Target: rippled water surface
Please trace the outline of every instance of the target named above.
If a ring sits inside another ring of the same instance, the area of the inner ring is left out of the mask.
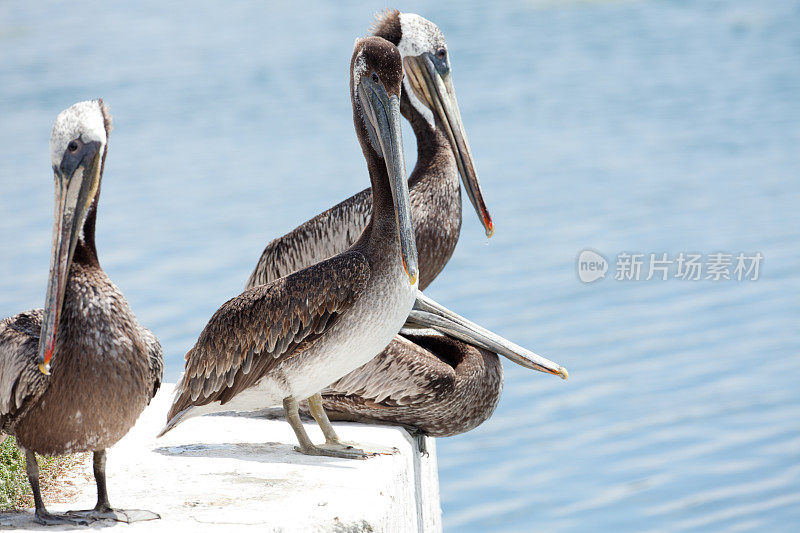
[[[472,433],[439,441],[444,523],[452,531],[796,530],[800,521],[800,199],[800,8],[796,2],[532,1],[406,4],[402,8],[424,14],[439,24],[448,39],[459,102],[497,233],[487,242],[472,211],[466,211],[462,240],[446,271],[427,292],[447,306],[565,365],[572,375],[569,383],[507,364],[504,397],[493,418]],[[47,144],[54,115],[77,100],[104,96],[115,116],[98,223],[98,246],[103,266],[127,296],[141,321],[159,335],[168,356],[168,379],[178,378],[184,355],[216,307],[240,291],[265,242],[368,184],[363,161],[353,131],[346,76],[354,38],[364,33],[378,4],[362,3],[344,8],[300,2],[272,6],[265,3],[159,2],[77,4],[18,2],[0,6],[0,317],[42,304],[47,273],[53,194]],[[621,252],[761,252],[764,257],[759,281],[615,281],[613,260]],[[575,256],[589,246],[613,261],[606,279],[585,286],[576,278]],[[407,159],[414,164],[413,138],[407,137]]]

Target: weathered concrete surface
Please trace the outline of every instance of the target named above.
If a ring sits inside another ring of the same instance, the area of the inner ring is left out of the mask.
[[[109,498],[114,506],[149,510],[161,514],[161,520],[128,524],[105,521],[91,527],[114,527],[132,531],[348,531],[405,532],[442,530],[434,439],[427,439],[428,457],[419,455],[407,433],[399,428],[342,423],[334,424],[341,438],[348,441],[397,448],[398,453],[360,461],[306,456],[294,451],[295,437],[286,421],[253,416],[209,416],[190,419],[159,440],[154,439],[163,424],[174,386],[165,385],[130,433],[108,453]],[[78,494],[70,504],[49,504],[50,511],[92,508],[96,495],[90,464],[71,475],[69,481]],[[24,513],[0,514],[0,528],[59,530],[34,524],[32,510]],[[315,443],[325,440],[314,422],[305,425]]]

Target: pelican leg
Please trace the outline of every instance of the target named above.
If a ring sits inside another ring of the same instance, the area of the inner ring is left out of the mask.
[[[26,470],[28,478],[34,498],[35,504],[35,511],[36,521],[43,525],[60,525],[67,524],[88,525],[87,520],[77,519],[61,515],[55,515],[48,512],[44,504],[41,494],[39,479],[39,468],[35,453],[29,450],[20,448],[25,453],[26,459]]]
[[[96,511],[105,512],[112,511],[108,497],[105,471],[106,465],[106,451],[104,450],[94,452],[93,457],[93,471],[97,487],[98,499],[95,508]]]
[[[144,510],[118,510],[111,507],[108,496],[105,469],[106,471],[106,450],[94,451],[93,458],[93,471],[97,488],[97,502],[95,508],[90,510],[72,511],[67,512],[67,516],[81,519],[85,521],[114,520],[120,522],[130,523],[151,520],[160,519],[160,515]]]
[[[417,449],[420,455],[427,457],[429,454],[427,447],[427,442],[425,433],[421,431],[412,429],[407,429],[414,442]]]
[[[299,415],[299,403],[291,396],[283,399],[283,406],[286,419],[294,431],[300,445],[294,448],[302,453],[309,454],[314,447],[304,428]]]
[[[290,396],[283,400],[283,404],[286,418],[294,431],[300,445],[294,449],[306,455],[326,456],[353,459],[365,459],[372,455],[348,445],[338,443],[338,438],[323,410],[322,415],[330,428],[330,433],[326,432],[325,428],[319,418],[311,398],[308,399],[312,414],[322,429],[326,437],[326,444],[321,446],[314,445],[306,433],[299,415],[299,405],[296,399]],[[336,439],[336,442],[330,442],[330,436]],[[321,396],[319,405],[321,411]]]
[[[320,427],[326,439],[326,444],[340,444],[339,438],[334,429],[323,407],[321,393],[317,393],[308,398],[309,409],[311,414]]]

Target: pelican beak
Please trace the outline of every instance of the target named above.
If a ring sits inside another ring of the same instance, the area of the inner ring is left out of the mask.
[[[413,327],[432,328],[445,334],[471,344],[499,354],[524,367],[559,376],[564,380],[568,380],[568,371],[560,365],[511,342],[478,325],[471,322],[427,297],[422,292],[418,290],[417,298],[406,324]]]
[[[66,151],[59,167],[54,168],[55,178],[55,210],[49,276],[38,353],[38,367],[43,374],[50,375],[50,362],[54,353],[66,285],[74,251],[81,232],[86,213],[95,197],[100,179],[101,143],[94,141],[81,144],[74,152]]]
[[[399,235],[403,265],[412,285],[416,285],[418,280],[418,260],[411,216],[410,200],[403,151],[399,95],[389,95],[381,83],[372,80],[370,76],[364,76],[356,89],[369,125],[368,130],[374,147],[379,148],[385,162],[391,188]]]
[[[487,237],[491,237],[494,232],[493,222],[484,201],[467,138],[460,115],[449,65],[435,59],[431,53],[426,52],[418,56],[404,58],[404,66],[407,77],[417,97],[429,107],[439,118],[449,139],[467,195],[484,227]],[[440,65],[437,69],[437,61]]]

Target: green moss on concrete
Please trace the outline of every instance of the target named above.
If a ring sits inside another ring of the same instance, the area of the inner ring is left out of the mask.
[[[26,472],[24,455],[18,448],[14,437],[7,437],[0,445],[0,510],[8,510],[33,507],[33,499]],[[48,493],[57,490],[57,480],[63,473],[84,461],[88,454],[49,457],[37,455],[40,468],[40,481],[46,504]]]

